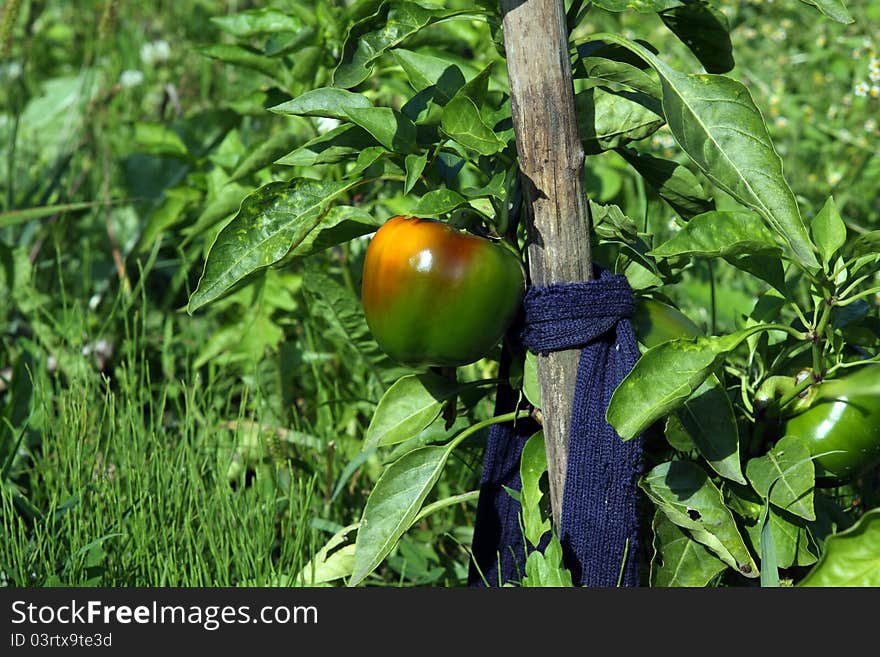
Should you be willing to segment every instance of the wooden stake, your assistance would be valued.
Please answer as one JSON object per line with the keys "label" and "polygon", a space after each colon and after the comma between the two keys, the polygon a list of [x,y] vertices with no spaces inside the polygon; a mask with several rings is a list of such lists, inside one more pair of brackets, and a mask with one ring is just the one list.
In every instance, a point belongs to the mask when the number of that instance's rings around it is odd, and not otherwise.
{"label": "wooden stake", "polygon": [[[501,0],[504,36],[513,118],[523,186],[530,209],[526,218],[529,235],[528,257],[531,284],[544,287],[552,283],[586,281],[592,278],[589,205],[584,186],[584,153],[578,132],[564,4],[562,0]],[[559,527],[567,461],[571,410],[580,350],[569,350],[537,358],[548,463],[550,491],[554,522]]]}

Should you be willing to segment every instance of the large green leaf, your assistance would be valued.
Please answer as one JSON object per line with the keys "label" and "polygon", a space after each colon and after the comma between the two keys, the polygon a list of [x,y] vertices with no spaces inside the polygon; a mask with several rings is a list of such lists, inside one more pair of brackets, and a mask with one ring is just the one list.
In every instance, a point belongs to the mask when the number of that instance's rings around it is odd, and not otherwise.
{"label": "large green leaf", "polygon": [[430,446],[417,449],[407,453],[388,467],[379,478],[367,501],[357,536],[353,571],[348,583],[352,587],[365,579],[385,558],[412,524],[426,498],[438,479],[452,450],[452,444],[445,446]]}
{"label": "large green leaf", "polygon": [[577,107],[579,132],[586,154],[594,154],[640,140],[652,134],[665,122],[659,114],[659,107],[654,99],[639,92],[626,92],[612,93],[599,87],[593,87],[577,94],[575,100]]}
{"label": "large green leaf", "polygon": [[262,8],[249,10],[226,16],[212,17],[211,21],[215,23],[226,32],[235,36],[243,38],[282,32],[296,32],[303,28],[303,23],[301,19],[287,12],[272,8]]}
{"label": "large green leaf", "polygon": [[542,537],[545,533],[551,530],[551,523],[548,511],[544,503],[545,495],[541,488],[541,480],[547,471],[547,464],[545,443],[543,431],[539,431],[530,437],[522,449],[520,461],[520,475],[521,483],[520,500],[522,511],[523,532],[525,537],[531,545],[537,548]]}
{"label": "large green leaf", "polygon": [[673,522],[662,512],[656,510],[652,524],[654,556],[651,563],[650,583],[654,587],[703,587],[727,568],[726,564],[716,557],[702,544],[694,540]]}
{"label": "large green leaf", "polygon": [[437,216],[442,215],[468,204],[468,200],[453,190],[445,188],[438,188],[430,191],[420,198],[414,210],[415,214],[422,216]]}
{"label": "large green leaf", "polygon": [[629,10],[633,10],[643,13],[652,13],[662,11],[685,4],[685,0],[594,0],[593,4],[609,11],[618,12]]}
{"label": "large green leaf", "polygon": [[444,106],[466,82],[464,75],[461,70],[454,62],[444,59],[411,51],[399,47],[391,52],[400,64],[414,89],[418,92],[433,87],[433,100]]}
{"label": "large green leaf", "polygon": [[726,478],[744,484],[746,481],[741,470],[738,429],[733,407],[729,398],[717,377],[712,375],[704,382],[692,397],[679,408],[676,413],[684,429],[690,436],[694,444],[710,466],[719,474]]}
{"label": "large green leaf", "polygon": [[245,198],[237,215],[220,231],[211,248],[196,290],[190,298],[187,310],[191,313],[214,300],[247,277],[281,260],[289,251],[300,243],[317,227],[335,199],[353,187],[357,182],[322,182],[304,179],[295,179],[288,182],[272,182],[260,188]]}
{"label": "large green leaf", "polygon": [[377,141],[370,133],[361,127],[350,123],[346,123],[312,139],[282,158],[278,159],[276,163],[280,165],[301,166],[307,167],[319,164],[335,163],[341,161],[354,158],[368,149],[376,146]]}
{"label": "large green leaf", "polygon": [[753,458],[748,463],[746,469],[747,476],[754,489],[765,499],[769,498],[771,503],[782,509],[809,520],[816,520],[812,495],[815,485],[815,469],[810,456],[810,450],[801,438],[794,436],[786,436],[779,440],[768,452],[765,456]]}
{"label": "large green leaf", "polygon": [[685,5],[660,13],[660,17],[665,25],[690,49],[703,65],[708,73],[726,73],[735,67],[727,17],[719,10],[704,2],[690,2]]}
{"label": "large green leaf", "polygon": [[630,49],[653,67],[661,79],[663,113],[671,131],[685,152],[712,182],[745,205],[755,210],[788,244],[793,258],[807,270],[816,270],[819,266],[794,194],[784,178],[781,160],[771,140],[763,118],[746,87],[736,80],[722,75],[681,73],[669,67],[643,46],[613,34],[596,34],[593,39],[616,43]]}
{"label": "large green leaf", "polygon": [[830,265],[834,256],[846,242],[847,232],[846,226],[837,209],[833,197],[829,197],[824,206],[814,218],[811,224],[811,231],[813,239],[822,257],[823,262]]}
{"label": "large green leaf", "polygon": [[384,107],[355,108],[351,107],[345,110],[349,119],[369,132],[376,140],[380,144],[390,151],[405,154],[418,152],[416,141],[416,127],[411,120],[401,113],[393,109]]}
{"label": "large green leaf", "polygon": [[397,444],[405,441],[417,435],[432,423],[440,414],[444,403],[466,387],[453,381],[432,373],[425,373],[401,378],[388,389],[378,404],[365,435],[365,447]]}
{"label": "large green leaf", "polygon": [[270,108],[270,111],[282,114],[333,118],[339,120],[348,120],[347,110],[357,108],[370,108],[374,105],[364,95],[333,87],[324,87],[308,91],[290,100]]}
{"label": "large green leaf", "polygon": [[824,551],[819,561],[800,583],[801,586],[854,587],[880,587],[880,513],[880,509],[873,509],[862,516],[854,526],[845,531],[830,537],[826,541]]}
{"label": "large green leaf", "polygon": [[655,257],[668,258],[684,255],[714,257],[723,257],[756,254],[779,256],[781,250],[770,231],[758,216],[750,212],[728,211],[712,211],[695,216],[678,232],[666,242],[652,250],[649,254]]}
{"label": "large green leaf", "polygon": [[814,6],[825,15],[840,23],[848,24],[854,22],[854,20],[848,10],[843,0],[800,0],[805,3]]}
{"label": "large green leaf", "polygon": [[689,461],[672,461],[655,466],[641,481],[640,486],[669,520],[684,530],[694,540],[704,545],[723,562],[747,577],[759,577],[758,568],[741,535],[731,512],[725,505],[720,491],[698,465]]}
{"label": "large green leaf", "polygon": [[444,133],[462,145],[483,155],[492,155],[504,149],[506,145],[484,121],[476,104],[469,98],[465,96],[457,96],[446,105],[441,120],[441,128]]}
{"label": "large green leaf", "polygon": [[333,206],[322,219],[318,226],[287,254],[282,262],[295,258],[303,257],[314,254],[364,235],[374,232],[381,226],[381,221],[361,208],[347,205]]}
{"label": "large green leaf", "polygon": [[286,69],[281,61],[267,57],[261,53],[246,47],[230,44],[218,44],[198,49],[201,53],[209,57],[220,60],[233,65],[257,71],[277,81],[284,81],[286,77]]}
{"label": "large green leaf", "polygon": [[661,97],[661,89],[658,81],[641,69],[629,63],[617,61],[600,56],[584,56],[577,60],[575,72],[591,81],[600,81],[607,84],[612,88],[619,87],[625,87],[640,92],[657,99]]}
{"label": "large green leaf", "polygon": [[766,329],[762,326],[754,326],[726,336],[700,336],[669,341],[655,346],[643,354],[631,371],[618,386],[612,396],[606,415],[607,420],[624,440],[632,439],[646,429],[649,425],[677,408],[687,400],[720,365],[725,357],[751,335]]}
{"label": "large green leaf", "polygon": [[333,86],[345,88],[352,88],[364,81],[371,75],[374,61],[389,49],[396,46],[428,25],[437,21],[464,12],[437,8],[430,9],[412,2],[398,0],[383,3],[376,12],[353,25],[346,38],[341,59],[333,74]]}
{"label": "large green leaf", "polygon": [[687,167],[674,161],[661,158],[629,148],[621,148],[616,151],[634,168],[639,172],[644,180],[655,189],[660,197],[685,219],[710,211],[714,208],[714,203],[697,178]]}

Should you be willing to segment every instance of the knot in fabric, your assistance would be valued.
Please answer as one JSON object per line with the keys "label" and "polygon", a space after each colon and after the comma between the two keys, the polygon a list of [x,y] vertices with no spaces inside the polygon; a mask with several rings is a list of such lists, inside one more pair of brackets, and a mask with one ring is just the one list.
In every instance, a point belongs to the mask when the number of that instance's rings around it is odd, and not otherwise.
{"label": "knot in fabric", "polygon": [[550,352],[583,347],[616,326],[619,321],[632,315],[635,308],[633,292],[625,276],[612,274],[600,269],[598,278],[588,282],[551,285],[543,288],[532,287],[527,291],[523,303],[524,323],[520,336],[522,343],[533,352],[545,355]]}
{"label": "knot in fabric", "polygon": [[[640,555],[637,484],[642,468],[642,438],[623,441],[606,419],[606,412],[613,392],[641,355],[628,317],[635,311],[634,294],[625,276],[612,274],[597,268],[594,281],[529,288],[524,300],[519,341],[533,352],[542,354],[569,349],[581,350],[571,410],[568,456],[560,524],[557,528],[566,564],[576,585],[601,587],[636,586],[640,583],[639,561]],[[473,585],[501,586],[522,579],[528,551],[521,533],[519,501],[508,492],[521,490],[519,471],[521,451],[528,437],[539,428],[529,421],[492,426],[487,446],[473,544],[474,561],[469,577]],[[518,402],[518,393],[507,384],[500,385],[496,402],[496,415],[511,411]],[[511,360],[508,353],[501,362],[502,378],[506,377]]]}

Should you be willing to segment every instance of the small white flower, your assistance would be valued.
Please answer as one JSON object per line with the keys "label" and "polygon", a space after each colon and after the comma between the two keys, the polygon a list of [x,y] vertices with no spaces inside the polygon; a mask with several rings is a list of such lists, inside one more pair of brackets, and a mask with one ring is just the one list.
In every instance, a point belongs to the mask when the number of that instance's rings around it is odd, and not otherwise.
{"label": "small white flower", "polygon": [[123,88],[132,88],[141,84],[144,80],[144,75],[142,71],[138,70],[130,70],[124,70],[120,76],[119,83]]}
{"label": "small white flower", "polygon": [[864,82],[859,82],[855,87],[854,91],[855,95],[859,97],[864,97],[868,95],[869,89],[869,85]]}
{"label": "small white flower", "polygon": [[828,182],[831,186],[835,186],[843,179],[843,174],[839,171],[832,171],[828,176]]}
{"label": "small white flower", "polygon": [[868,76],[870,81],[875,82],[880,81],[880,69],[870,69]]}
{"label": "small white flower", "polygon": [[776,118],[774,123],[777,128],[785,128],[788,124],[788,119],[784,116],[780,116]]}
{"label": "small white flower", "polygon": [[0,69],[0,79],[14,80],[20,78],[23,72],[23,67],[18,61],[11,61]]}
{"label": "small white flower", "polygon": [[94,294],[89,300],[88,305],[89,309],[93,311],[97,308],[101,301],[101,296],[98,294]]}
{"label": "small white flower", "polygon": [[159,63],[166,62],[170,57],[171,52],[169,44],[163,40],[149,42],[142,45],[140,52],[140,56],[141,60],[145,65],[150,66]]}
{"label": "small white flower", "polygon": [[329,131],[334,129],[340,125],[340,121],[339,120],[327,117],[321,117],[317,119],[317,127],[318,131],[322,134]]}
{"label": "small white flower", "polygon": [[869,133],[873,133],[878,129],[878,124],[876,120],[872,118],[866,120],[863,126],[864,130]]}
{"label": "small white flower", "polygon": [[869,94],[871,98],[876,98],[880,97],[880,86],[876,85],[871,85],[871,86],[868,91],[868,96]]}

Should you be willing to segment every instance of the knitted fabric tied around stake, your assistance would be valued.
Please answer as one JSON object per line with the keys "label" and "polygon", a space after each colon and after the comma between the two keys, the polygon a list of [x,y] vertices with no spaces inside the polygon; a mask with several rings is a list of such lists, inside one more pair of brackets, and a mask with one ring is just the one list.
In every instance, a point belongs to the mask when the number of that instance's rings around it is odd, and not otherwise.
{"label": "knitted fabric tied around stake", "polygon": [[[639,586],[638,553],[637,482],[642,470],[642,438],[624,442],[604,418],[613,391],[633,367],[640,354],[629,319],[635,307],[634,295],[625,277],[597,269],[594,281],[529,288],[523,303],[523,325],[519,337],[525,348],[540,354],[569,349],[581,349],[571,420],[568,461],[559,534],[566,564],[576,585],[596,587]],[[531,420],[492,426],[486,450],[474,535],[469,584],[496,586],[519,581],[524,575],[526,549],[519,524],[520,505],[504,488],[520,490],[519,461],[524,443],[539,427]],[[496,400],[496,415],[513,411],[518,394],[507,385],[501,385]],[[501,377],[506,378],[509,363],[502,357]]]}

